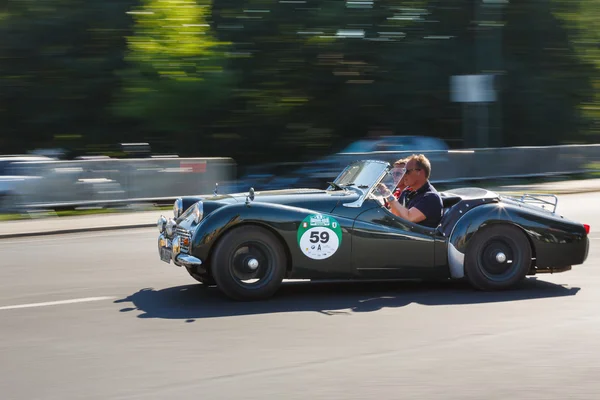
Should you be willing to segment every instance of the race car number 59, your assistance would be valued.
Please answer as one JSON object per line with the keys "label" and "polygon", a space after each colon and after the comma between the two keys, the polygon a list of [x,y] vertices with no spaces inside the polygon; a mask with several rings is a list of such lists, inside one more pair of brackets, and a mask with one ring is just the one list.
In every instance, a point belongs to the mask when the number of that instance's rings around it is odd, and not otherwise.
{"label": "race car number 59", "polygon": [[334,254],[338,249],[341,243],[342,236],[342,232],[338,222],[334,218],[317,214],[313,214],[305,218],[301,223],[298,230],[298,244],[303,254],[312,259],[319,260],[328,258]]}

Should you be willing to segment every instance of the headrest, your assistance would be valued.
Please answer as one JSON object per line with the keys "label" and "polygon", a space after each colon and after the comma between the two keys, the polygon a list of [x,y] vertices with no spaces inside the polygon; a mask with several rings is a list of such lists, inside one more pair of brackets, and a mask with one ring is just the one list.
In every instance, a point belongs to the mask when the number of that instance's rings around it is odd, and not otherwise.
{"label": "headrest", "polygon": [[442,194],[441,193],[441,198],[443,203],[443,207],[446,208],[450,207],[456,204],[462,200],[462,197],[454,195]]}

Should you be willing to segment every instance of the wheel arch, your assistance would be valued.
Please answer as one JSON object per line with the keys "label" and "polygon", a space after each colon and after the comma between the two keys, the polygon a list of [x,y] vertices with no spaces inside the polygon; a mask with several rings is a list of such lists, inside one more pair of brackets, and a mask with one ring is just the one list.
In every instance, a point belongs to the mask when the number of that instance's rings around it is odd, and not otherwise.
{"label": "wheel arch", "polygon": [[449,270],[451,278],[458,279],[465,277],[465,258],[468,247],[475,235],[483,230],[497,226],[512,226],[524,233],[530,248],[532,256],[530,270],[534,268],[537,255],[535,243],[531,234],[523,225],[519,224],[516,218],[511,218],[509,213],[503,218],[494,217],[489,219],[490,212],[495,212],[496,207],[492,204],[477,207],[464,214],[462,218],[455,224],[448,239],[447,252]]}

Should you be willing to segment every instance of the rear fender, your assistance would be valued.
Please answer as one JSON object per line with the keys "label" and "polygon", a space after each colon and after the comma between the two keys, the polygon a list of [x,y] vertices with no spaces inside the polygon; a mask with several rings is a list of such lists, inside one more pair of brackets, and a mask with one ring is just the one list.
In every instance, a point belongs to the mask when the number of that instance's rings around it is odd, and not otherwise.
{"label": "rear fender", "polygon": [[[509,224],[520,228],[526,233],[531,243],[530,234],[523,223],[524,219],[520,211],[516,207],[499,202],[478,205],[464,213],[453,227],[448,239],[448,261],[451,278],[460,278],[464,277],[464,262],[466,251],[471,240],[477,232],[486,227],[496,224]],[[531,251],[536,251],[533,247]]]}

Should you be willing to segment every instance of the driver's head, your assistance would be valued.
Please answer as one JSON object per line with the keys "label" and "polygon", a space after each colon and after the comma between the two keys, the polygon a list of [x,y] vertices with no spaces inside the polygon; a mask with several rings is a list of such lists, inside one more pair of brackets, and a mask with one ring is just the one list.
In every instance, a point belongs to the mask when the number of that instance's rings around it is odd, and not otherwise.
{"label": "driver's head", "polygon": [[412,187],[417,188],[421,187],[429,179],[431,171],[431,165],[429,161],[424,154],[419,154],[417,155],[413,155],[408,158],[406,164],[406,171],[403,180],[407,185]]}

